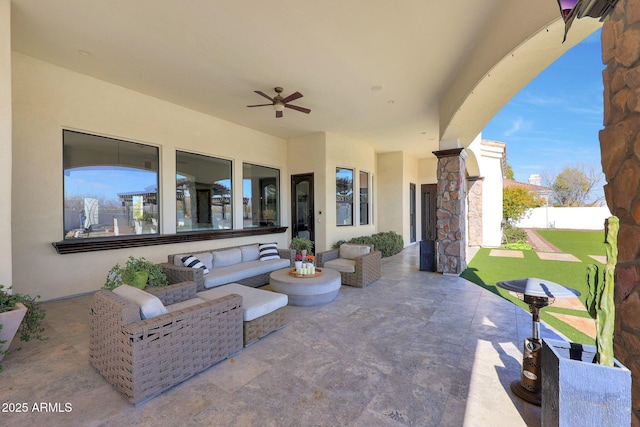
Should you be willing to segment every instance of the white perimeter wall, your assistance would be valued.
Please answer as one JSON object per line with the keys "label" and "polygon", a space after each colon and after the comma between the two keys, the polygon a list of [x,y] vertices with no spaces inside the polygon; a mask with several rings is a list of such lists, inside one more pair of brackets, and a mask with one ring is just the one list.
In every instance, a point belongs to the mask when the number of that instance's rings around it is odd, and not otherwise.
{"label": "white perimeter wall", "polygon": [[517,227],[524,228],[551,228],[566,229],[589,230],[604,230],[604,220],[612,215],[611,214],[608,207],[604,206],[602,207],[543,207],[531,209],[527,217],[516,224]]}

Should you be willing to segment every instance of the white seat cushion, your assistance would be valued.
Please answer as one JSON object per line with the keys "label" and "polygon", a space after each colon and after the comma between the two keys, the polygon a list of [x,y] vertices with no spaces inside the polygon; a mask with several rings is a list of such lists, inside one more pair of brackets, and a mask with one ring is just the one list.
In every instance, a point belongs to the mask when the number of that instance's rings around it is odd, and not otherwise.
{"label": "white seat cushion", "polygon": [[206,302],[205,300],[198,298],[194,298],[166,306],[166,308],[168,312],[172,312],[193,306],[202,303]]}
{"label": "white seat cushion", "polygon": [[231,294],[237,294],[243,297],[243,321],[250,321],[274,311],[287,305],[288,301],[287,295],[249,287],[235,283],[233,283],[197,293],[198,298],[206,300],[216,299]]}
{"label": "white seat cushion", "polygon": [[143,319],[151,318],[159,315],[168,313],[168,311],[159,298],[143,290],[124,284],[113,289],[113,293],[139,306],[142,320]]}
{"label": "white seat cushion", "polygon": [[288,267],[291,262],[287,259],[279,259],[264,261],[259,260],[246,262],[225,267],[217,268],[212,269],[209,274],[204,275],[204,287],[208,289],[218,286],[231,283],[261,274],[268,273],[280,269]]}
{"label": "white seat cushion", "polygon": [[340,272],[349,273],[355,273],[355,267],[356,263],[354,260],[339,258],[334,260],[328,261],[324,263],[324,267],[333,269]]}

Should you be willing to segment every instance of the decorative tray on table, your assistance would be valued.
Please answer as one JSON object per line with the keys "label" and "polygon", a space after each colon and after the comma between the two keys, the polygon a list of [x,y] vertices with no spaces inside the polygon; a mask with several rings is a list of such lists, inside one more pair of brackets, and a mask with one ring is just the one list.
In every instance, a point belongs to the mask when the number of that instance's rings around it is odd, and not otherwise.
{"label": "decorative tray on table", "polygon": [[297,273],[295,268],[294,268],[289,271],[289,275],[294,277],[305,278],[309,278],[318,277],[322,275],[322,271],[320,268],[316,268],[314,274],[305,274],[307,275],[299,274]]}

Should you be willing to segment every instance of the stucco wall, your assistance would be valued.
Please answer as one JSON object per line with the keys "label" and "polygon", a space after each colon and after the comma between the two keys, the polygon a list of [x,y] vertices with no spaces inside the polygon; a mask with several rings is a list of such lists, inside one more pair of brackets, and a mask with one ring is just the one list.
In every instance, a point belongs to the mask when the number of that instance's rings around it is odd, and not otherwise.
{"label": "stucco wall", "polygon": [[[234,194],[236,199],[242,195],[242,161],[281,169],[281,205],[283,226],[289,223],[289,194],[286,141],[117,86],[70,71],[14,52],[12,57],[13,85],[13,181],[11,198],[13,210],[13,283],[16,290],[31,294],[40,294],[44,300],[96,290],[103,284],[107,272],[115,262],[124,262],[129,255],[144,256],[155,262],[166,261],[166,254],[212,247],[221,247],[259,241],[277,241],[280,246],[288,246],[288,233],[242,238],[65,255],[58,255],[50,243],[63,238],[62,199],[62,129],[67,128],[159,146],[161,158],[161,230],[165,233],[175,233],[175,149],[217,156],[234,160]],[[242,207],[237,205],[234,212],[235,227],[240,228]],[[0,66],[6,60],[0,54]]]}
{"label": "stucco wall", "polygon": [[[0,152],[0,180],[3,184],[0,188],[0,200],[6,201],[11,199],[12,167],[11,169],[12,158],[11,135],[12,130],[11,93],[11,48],[10,25],[10,0],[0,0]],[[12,285],[11,226],[11,203],[0,203],[0,284],[8,287]]]}
{"label": "stucco wall", "polygon": [[437,184],[437,168],[438,162],[436,157],[418,159],[418,180],[420,184]]}
{"label": "stucco wall", "polygon": [[420,184],[429,182],[422,182],[422,177],[428,177],[428,172],[421,170],[423,163],[403,152],[393,152],[389,153],[381,153],[377,155],[379,193],[381,196],[377,203],[379,212],[378,231],[394,231],[402,236],[406,247],[410,242],[410,231],[409,212],[410,208],[409,197],[410,182],[416,184],[416,241],[420,241],[421,235]]}
{"label": "stucco wall", "polygon": [[[367,225],[359,225],[359,171],[364,171],[374,176],[374,182],[373,195],[371,191],[369,195],[373,196],[373,210],[379,209],[378,205],[385,202],[375,196],[381,192],[376,189],[376,185],[380,185],[380,180],[376,178],[376,155],[373,147],[363,141],[332,133],[326,133],[326,190],[325,194],[326,200],[326,217],[323,213],[326,230],[326,240],[324,249],[328,249],[339,240],[348,240],[353,237],[375,234],[379,227],[376,221],[377,215],[374,211],[373,220]],[[336,198],[335,194],[336,184],[335,178],[336,174],[336,167],[354,169],[354,226],[336,226]],[[318,250],[322,250],[319,246]]]}
{"label": "stucco wall", "polygon": [[[315,244],[314,252],[322,251],[326,246],[326,220],[328,207],[325,195],[327,191],[328,180],[325,166],[326,160],[326,133],[316,133],[302,137],[289,140],[288,145],[289,170],[291,175],[307,173],[314,173]],[[283,185],[291,186],[290,180]],[[335,181],[335,171],[332,179]],[[335,205],[333,204],[329,206],[333,209]],[[335,189],[335,183],[334,181],[333,186]]]}
{"label": "stucco wall", "polygon": [[482,200],[482,232],[483,240],[482,245],[486,247],[500,247],[502,238],[503,200],[503,179],[502,164],[505,151],[505,144],[498,142],[482,140],[481,139],[470,146],[474,151],[478,162],[479,174],[483,177],[482,190],[483,195]]}

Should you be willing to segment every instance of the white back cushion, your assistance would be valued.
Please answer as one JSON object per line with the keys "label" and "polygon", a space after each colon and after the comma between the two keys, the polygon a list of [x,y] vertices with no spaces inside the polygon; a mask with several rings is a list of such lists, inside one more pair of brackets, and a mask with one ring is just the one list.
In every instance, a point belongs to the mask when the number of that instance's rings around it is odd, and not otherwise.
{"label": "white back cushion", "polygon": [[215,268],[230,266],[236,264],[242,263],[242,251],[238,248],[234,248],[230,249],[217,251],[212,252],[213,259],[212,263],[212,267]]}
{"label": "white back cushion", "polygon": [[257,244],[255,245],[251,245],[239,247],[242,253],[242,262],[254,261],[259,259],[260,254],[258,245]]}
{"label": "white back cushion", "polygon": [[343,243],[340,247],[339,252],[339,257],[344,259],[348,259],[352,260],[360,256],[365,255],[370,253],[370,246],[364,245],[359,245]]}
{"label": "white back cushion", "polygon": [[140,307],[141,317],[143,319],[151,318],[159,315],[169,313],[159,298],[143,290],[125,284],[115,288],[112,292],[123,298],[139,306]]}

